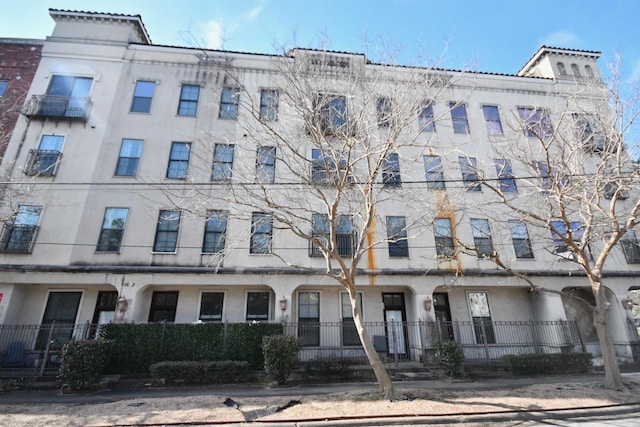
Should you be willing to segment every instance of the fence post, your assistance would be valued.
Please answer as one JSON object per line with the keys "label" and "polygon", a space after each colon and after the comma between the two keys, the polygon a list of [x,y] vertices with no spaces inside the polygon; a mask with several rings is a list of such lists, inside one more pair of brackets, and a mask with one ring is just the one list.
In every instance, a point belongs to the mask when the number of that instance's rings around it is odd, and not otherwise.
{"label": "fence post", "polygon": [[391,321],[392,337],[392,341],[394,353],[394,361],[395,367],[398,367],[399,363],[398,356],[398,350],[397,341],[398,339],[395,327],[395,321],[392,317]]}
{"label": "fence post", "polygon": [[488,343],[488,339],[486,331],[485,320],[481,318],[480,323],[482,334],[482,338],[484,346],[486,363],[489,364],[490,362],[489,350]]}
{"label": "fence post", "polygon": [[[427,331],[426,328],[426,323],[419,319],[418,324],[418,329],[420,340],[420,347],[421,349],[423,366],[427,366],[427,362],[426,345],[425,341]],[[424,322],[424,326],[423,328],[423,324]]]}
{"label": "fence post", "polygon": [[339,342],[340,358],[344,357],[344,350],[343,345],[344,339],[344,326],[343,319],[340,319],[339,326]]}
{"label": "fence post", "polygon": [[44,372],[48,361],[50,348],[55,327],[55,319],[51,324],[51,328],[49,332],[45,349],[44,356],[42,364],[40,368],[40,376],[44,376]]}

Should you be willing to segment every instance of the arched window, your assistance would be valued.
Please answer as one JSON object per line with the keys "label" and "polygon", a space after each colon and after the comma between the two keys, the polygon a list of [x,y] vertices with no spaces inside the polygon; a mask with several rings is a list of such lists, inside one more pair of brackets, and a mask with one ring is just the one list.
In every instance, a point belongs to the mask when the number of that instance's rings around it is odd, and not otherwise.
{"label": "arched window", "polygon": [[565,66],[563,62],[558,62],[557,65],[558,70],[560,75],[567,75]]}
{"label": "arched window", "polygon": [[593,70],[592,69],[590,65],[585,65],[585,70],[588,77],[593,78],[594,76]]}
{"label": "arched window", "polygon": [[577,64],[571,64],[571,66],[572,72],[575,77],[580,77],[581,75],[578,67]]}

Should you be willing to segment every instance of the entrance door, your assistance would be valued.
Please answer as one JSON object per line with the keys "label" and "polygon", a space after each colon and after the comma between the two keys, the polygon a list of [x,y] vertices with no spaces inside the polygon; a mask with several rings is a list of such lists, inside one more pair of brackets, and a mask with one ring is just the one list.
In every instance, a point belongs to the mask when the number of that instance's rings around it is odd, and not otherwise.
{"label": "entrance door", "polygon": [[451,319],[452,321],[448,295],[447,293],[434,293],[433,295],[435,319],[438,325],[439,340],[454,340],[454,334]]}
{"label": "entrance door", "polygon": [[[42,321],[42,324],[36,346],[36,350],[44,350],[47,346],[47,340],[51,335],[51,348],[57,350],[61,348],[63,344],[72,337],[73,332],[82,292],[50,292]],[[54,321],[55,324],[53,333],[50,333]]]}
{"label": "entrance door", "polygon": [[388,349],[390,354],[406,355],[406,339],[405,330],[403,326],[406,320],[406,316],[404,300],[404,293],[383,293],[384,315],[386,323],[386,329]]}
{"label": "entrance door", "polygon": [[[108,324],[114,320],[116,307],[118,296],[118,291],[99,291],[96,303],[96,305],[92,321],[92,325],[98,325]],[[97,329],[98,330],[92,329],[91,336],[95,336],[99,333],[99,325]]]}

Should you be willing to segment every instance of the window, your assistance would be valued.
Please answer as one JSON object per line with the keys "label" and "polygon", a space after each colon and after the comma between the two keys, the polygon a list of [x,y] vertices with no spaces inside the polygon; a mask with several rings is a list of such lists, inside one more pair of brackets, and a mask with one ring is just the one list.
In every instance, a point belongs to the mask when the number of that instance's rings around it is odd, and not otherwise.
{"label": "window", "polygon": [[436,254],[438,258],[450,258],[455,255],[455,251],[452,228],[451,221],[449,218],[436,218],[434,221],[434,233],[436,248]]}
{"label": "window", "polygon": [[511,161],[506,159],[494,159],[496,171],[498,179],[498,184],[501,191],[506,192],[516,192],[517,188],[516,181],[512,171]]}
{"label": "window", "polygon": [[572,72],[575,77],[581,77],[581,73],[580,73],[578,65],[574,63],[575,64],[571,64],[571,68]]}
{"label": "window", "polygon": [[477,344],[495,344],[496,340],[488,301],[488,296],[486,292],[470,292],[467,294],[469,307],[474,327],[475,336]]}
{"label": "window", "polygon": [[247,297],[246,320],[249,321],[264,321],[269,320],[270,292],[248,292]]}
{"label": "window", "polygon": [[640,244],[634,230],[627,230],[620,240],[620,243],[627,263],[640,263]]}
{"label": "window", "polygon": [[484,258],[494,256],[494,251],[491,236],[489,223],[487,219],[470,219],[474,243],[478,258]]}
{"label": "window", "polygon": [[527,137],[536,137],[545,139],[550,137],[553,132],[548,114],[548,112],[542,109],[526,107],[518,107],[519,118],[522,120],[524,132]]}
{"label": "window", "polygon": [[[342,257],[348,257],[353,255],[353,249],[355,237],[353,227],[352,220],[349,215],[339,215],[335,217],[333,226],[338,255]],[[323,253],[321,247],[332,251],[331,242],[331,224],[328,215],[324,214],[312,214],[312,238],[320,242],[320,246],[314,242],[311,243],[311,247],[310,256],[322,256]]]}
{"label": "window", "polygon": [[250,246],[250,254],[270,254],[272,250],[273,219],[271,215],[264,213],[253,213],[252,218]]}
{"label": "window", "polygon": [[387,216],[386,219],[388,246],[388,252],[390,257],[409,257],[407,234],[406,220],[404,216]]}
{"label": "window", "polygon": [[[569,234],[567,231],[566,223],[563,221],[550,221],[551,233],[554,246],[554,252],[559,258],[563,259],[574,260],[575,256],[573,252],[565,242],[565,240],[569,238]],[[581,241],[583,234],[583,228],[581,223],[577,222],[569,222],[569,230],[571,234],[571,240],[577,243]]]}
{"label": "window", "polygon": [[[351,302],[348,293],[341,291],[340,295],[342,327],[342,345],[347,346],[360,346],[361,342],[354,322]],[[362,317],[363,316],[362,293],[359,292],[356,294],[357,304]]]}
{"label": "window", "polygon": [[426,178],[427,188],[432,189],[444,189],[445,187],[442,165],[440,156],[426,155],[425,154],[424,159],[425,172]]}
{"label": "window", "polygon": [[180,179],[186,179],[187,177],[188,168],[190,157],[191,143],[181,142],[172,142],[171,149],[167,171],[167,178]]}
{"label": "window", "polygon": [[228,215],[227,212],[219,211],[209,211],[207,219],[205,223],[205,227],[202,251],[204,253],[220,253],[224,251],[225,247]]}
{"label": "window", "polygon": [[41,206],[25,205],[20,205],[12,224],[5,223],[2,235],[1,246],[2,252],[25,253],[31,253],[35,240],[42,208]]}
{"label": "window", "polygon": [[237,119],[238,112],[239,100],[240,92],[238,88],[223,88],[221,95],[219,118],[224,119]]}
{"label": "window", "polygon": [[593,116],[589,114],[577,113],[573,113],[573,117],[576,129],[576,137],[582,142],[584,149],[593,152],[601,152],[605,150],[606,146],[606,139],[604,135],[596,131],[595,120]]}
{"label": "window", "polygon": [[401,187],[401,180],[399,162],[399,157],[397,153],[390,153],[385,159],[382,168],[382,175],[383,185],[385,188],[394,187]]}
{"label": "window", "polygon": [[234,151],[234,145],[219,144],[215,144],[212,177],[212,181],[226,181],[231,179],[232,174]]}
{"label": "window", "polygon": [[151,81],[137,81],[135,86],[133,99],[131,107],[130,112],[139,113],[149,113],[150,111],[152,100],[154,93],[156,83]]}
{"label": "window", "polygon": [[499,112],[497,106],[488,106],[486,105],[482,107],[486,125],[487,131],[490,136],[498,135],[502,135],[503,133]]}
{"label": "window", "polygon": [[517,220],[508,220],[510,230],[516,258],[534,258],[533,252],[527,229],[525,224]]}
{"label": "window", "polygon": [[592,67],[589,65],[585,65],[585,70],[589,78],[594,78],[594,73]]}
{"label": "window", "polygon": [[[311,176],[312,183],[325,185],[340,186],[351,183],[351,178],[347,170],[347,163],[346,158],[341,156],[339,153],[331,152],[327,153],[319,149],[312,149]],[[339,158],[334,158],[339,156]]]}
{"label": "window", "polygon": [[558,70],[559,74],[564,76],[567,75],[566,68],[563,62],[558,62],[557,65]]}
{"label": "window", "polygon": [[276,147],[258,147],[256,159],[256,181],[262,183],[274,183],[275,178]]}
{"label": "window", "polygon": [[46,95],[41,101],[39,108],[38,115],[45,117],[58,117],[87,119],[91,103],[90,104],[89,93],[93,82],[93,78],[57,75],[53,75]]}
{"label": "window", "polygon": [[131,139],[123,139],[122,142],[118,160],[115,173],[116,176],[135,176],[136,174],[141,154],[142,144],[143,140]]}
{"label": "window", "polygon": [[549,167],[547,163],[543,161],[534,161],[534,167],[537,171],[540,177],[541,181],[541,189],[547,189],[551,188],[551,183]]}
{"label": "window", "polygon": [[[79,307],[82,296],[82,292],[69,292],[61,291],[59,292],[50,292],[48,296],[44,314],[36,342],[35,350],[45,350],[49,342],[51,343],[49,348],[55,350],[61,350],[61,345],[70,339],[74,330],[70,325],[75,325]],[[51,325],[55,323],[57,325],[67,325],[67,327],[59,327],[55,328]]]}
{"label": "window", "polygon": [[319,310],[320,302],[319,300],[320,296],[319,292],[298,292],[298,334],[301,347],[320,346],[320,321]]}
{"label": "window", "polygon": [[199,96],[200,86],[196,85],[183,84],[181,90],[180,98],[179,100],[178,115],[183,116],[196,116]]}
{"label": "window", "polygon": [[425,101],[422,105],[418,116],[419,130],[422,132],[436,132],[433,108],[433,103],[430,101]]}
{"label": "window", "polygon": [[466,191],[481,191],[481,187],[478,176],[477,171],[477,162],[476,158],[470,157],[459,157],[460,166],[461,170],[463,183],[465,187]]}
{"label": "window", "polygon": [[8,86],[8,81],[0,80],[0,98],[4,96],[4,92],[5,93]]}
{"label": "window", "polygon": [[260,110],[260,119],[264,121],[277,121],[278,105],[278,91],[271,89],[261,89]]}
{"label": "window", "polygon": [[181,212],[174,210],[160,210],[153,249],[154,252],[175,252],[177,245],[179,228],[181,216]]}
{"label": "window", "polygon": [[314,98],[313,107],[314,116],[312,120],[313,124],[321,133],[328,134],[344,134],[348,133],[347,110],[346,96],[319,94]]}
{"label": "window", "polygon": [[59,162],[62,156],[61,150],[64,138],[63,136],[51,135],[43,135],[40,142],[38,150],[30,150],[24,172],[26,175],[35,176],[55,176]]}
{"label": "window", "polygon": [[466,107],[464,104],[458,104],[455,102],[450,102],[450,108],[452,120],[453,125],[454,133],[459,134],[469,134],[469,127],[467,118]]}
{"label": "window", "polygon": [[171,322],[175,322],[176,311],[179,292],[177,291],[153,291],[148,322],[160,322],[164,321]]}
{"label": "window", "polygon": [[392,103],[390,98],[379,97],[376,102],[376,115],[378,126],[383,127],[390,127],[392,120]]}
{"label": "window", "polygon": [[119,252],[120,250],[128,214],[128,208],[106,208],[101,231],[99,237],[96,251],[101,252]]}
{"label": "window", "polygon": [[202,292],[201,296],[199,316],[199,320],[205,322],[222,321],[223,306],[224,300],[224,292]]}

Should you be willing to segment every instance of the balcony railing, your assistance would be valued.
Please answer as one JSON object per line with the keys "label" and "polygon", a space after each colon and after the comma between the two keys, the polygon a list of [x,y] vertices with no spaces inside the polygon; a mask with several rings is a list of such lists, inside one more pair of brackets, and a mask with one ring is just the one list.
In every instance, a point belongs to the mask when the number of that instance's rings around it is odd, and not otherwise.
{"label": "balcony railing", "polygon": [[30,118],[49,118],[87,121],[92,104],[91,98],[86,97],[53,96],[47,95],[34,95],[31,99],[27,101],[22,110],[22,114]]}
{"label": "balcony railing", "polygon": [[25,174],[31,176],[55,176],[59,161],[62,156],[61,152],[50,150],[30,150],[28,156],[24,171]]}
{"label": "balcony railing", "polygon": [[31,253],[39,227],[34,225],[5,224],[0,238],[0,252],[9,253]]}
{"label": "balcony railing", "polygon": [[[336,233],[336,239],[338,254],[342,257],[349,257],[353,255],[353,249],[355,245],[355,241],[356,237],[355,233]],[[310,244],[310,256],[322,256],[322,252],[318,246],[312,242]],[[312,233],[312,237],[325,240],[329,238],[328,234],[322,233]]]}

